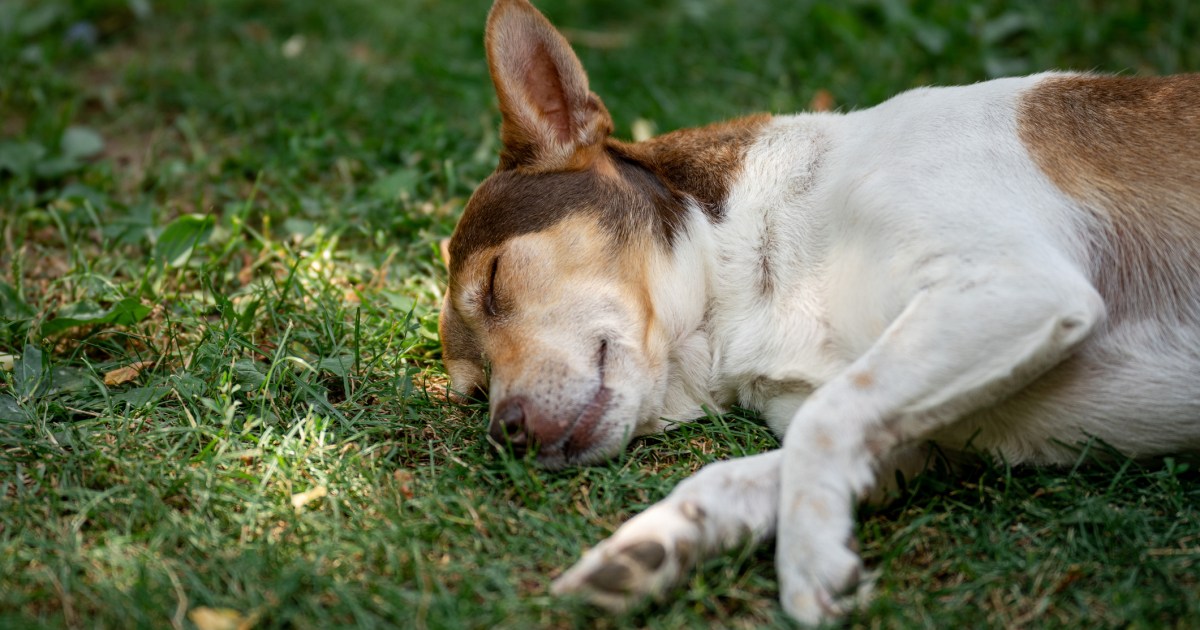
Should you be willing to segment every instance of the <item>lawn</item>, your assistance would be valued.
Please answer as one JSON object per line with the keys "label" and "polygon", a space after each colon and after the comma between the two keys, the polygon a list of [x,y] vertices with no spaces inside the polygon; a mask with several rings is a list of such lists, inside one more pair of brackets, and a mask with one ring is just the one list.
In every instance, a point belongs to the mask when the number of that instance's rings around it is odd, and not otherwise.
{"label": "lawn", "polygon": [[[0,11],[0,627],[297,627],[753,627],[788,624],[777,604],[772,549],[749,549],[708,561],[672,599],[617,618],[547,595],[547,586],[578,554],[706,462],[773,448],[777,442],[751,413],[705,418],[661,437],[641,439],[610,465],[550,473],[493,450],[485,441],[486,408],[447,402],[435,324],[445,275],[436,253],[473,188],[495,166],[498,120],[480,42],[487,3],[425,0],[6,0]],[[1200,3],[1189,0],[910,2],[544,1],[539,6],[569,34],[625,138],[635,126],[662,131],[756,111],[866,107],[908,87],[1062,68],[1150,74],[1200,69]],[[1070,470],[1038,471],[988,464],[968,473],[920,477],[895,506],[861,515],[862,553],[882,573],[873,602],[847,619],[861,627],[1196,627],[1200,622],[1200,477],[1196,458],[1132,463],[1091,445]]]}

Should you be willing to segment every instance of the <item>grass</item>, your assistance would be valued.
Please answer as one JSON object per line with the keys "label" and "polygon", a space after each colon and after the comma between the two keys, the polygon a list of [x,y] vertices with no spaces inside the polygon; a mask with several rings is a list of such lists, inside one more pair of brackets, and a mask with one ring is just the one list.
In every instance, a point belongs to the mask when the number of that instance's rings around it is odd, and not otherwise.
{"label": "grass", "polygon": [[[709,561],[672,600],[616,618],[546,595],[547,583],[579,553],[706,462],[776,447],[768,431],[748,413],[708,418],[661,437],[640,440],[612,464],[551,474],[492,450],[484,441],[484,408],[445,403],[435,321],[444,274],[434,255],[472,189],[495,164],[497,120],[480,44],[485,4],[418,0],[270,1],[16,0],[0,4],[0,494],[0,627],[217,627],[212,618],[267,627],[747,627],[787,625],[778,607],[771,549],[746,550]],[[1143,73],[1200,70],[1200,4],[1192,2],[781,2],[547,2],[542,7],[569,32],[624,136],[639,118],[661,131],[758,110],[799,111],[818,96],[844,109],[867,106],[907,87],[1064,67]],[[1036,471],[989,464],[967,474],[921,477],[893,507],[862,515],[860,535],[866,560],[883,571],[875,601],[847,621],[863,627],[1191,626],[1200,618],[1200,489],[1195,460],[1135,462],[1083,453],[1073,470]]]}

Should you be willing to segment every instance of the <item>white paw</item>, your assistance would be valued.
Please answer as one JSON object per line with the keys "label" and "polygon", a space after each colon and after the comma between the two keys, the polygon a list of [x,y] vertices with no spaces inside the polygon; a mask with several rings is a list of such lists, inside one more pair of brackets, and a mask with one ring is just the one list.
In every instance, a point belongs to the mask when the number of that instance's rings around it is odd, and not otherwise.
{"label": "white paw", "polygon": [[786,566],[783,555],[776,559],[780,583],[780,599],[785,612],[795,620],[806,625],[815,625],[836,619],[851,609],[866,603],[876,576],[863,574],[861,561],[856,554],[843,546],[837,545],[823,550],[802,567]]}
{"label": "white paw", "polygon": [[657,598],[681,582],[696,561],[701,541],[700,521],[703,517],[703,511],[689,502],[680,505],[662,504],[653,507],[627,522],[611,536],[584,554],[580,560],[552,583],[551,592],[555,595],[578,595],[598,606],[614,612],[624,612],[647,597]]}

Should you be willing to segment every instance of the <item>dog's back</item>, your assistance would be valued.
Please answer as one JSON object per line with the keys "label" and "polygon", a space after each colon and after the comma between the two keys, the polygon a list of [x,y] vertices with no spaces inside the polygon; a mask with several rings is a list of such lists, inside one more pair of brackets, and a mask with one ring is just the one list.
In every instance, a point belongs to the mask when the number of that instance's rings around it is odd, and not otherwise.
{"label": "dog's back", "polygon": [[[764,409],[780,434],[808,395],[872,346],[912,295],[981,260],[979,281],[1006,264],[1072,269],[1094,286],[1104,301],[1105,319],[1075,353],[1011,396],[937,432],[933,437],[948,448],[971,447],[1000,454],[1012,462],[1069,462],[1076,441],[1095,436],[1134,456],[1200,447],[1200,398],[1192,375],[1200,373],[1200,74],[1160,79],[1048,74],[959,87],[914,90],[872,109],[841,116],[803,115],[773,118],[747,150],[714,238],[721,271],[710,314],[724,374],[742,374],[742,404]],[[779,395],[787,388],[761,374],[810,383],[794,395]]]}

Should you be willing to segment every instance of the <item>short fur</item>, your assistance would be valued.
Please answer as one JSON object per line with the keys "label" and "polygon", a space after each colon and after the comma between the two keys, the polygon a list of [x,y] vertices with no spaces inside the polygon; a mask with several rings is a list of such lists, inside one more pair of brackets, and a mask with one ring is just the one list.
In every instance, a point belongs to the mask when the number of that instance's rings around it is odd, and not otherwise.
{"label": "short fur", "polygon": [[735,403],[760,410],[784,443],[778,451],[709,466],[594,548],[555,582],[555,593],[576,593],[616,610],[669,589],[705,554],[775,536],[782,605],[797,620],[813,623],[837,614],[861,569],[851,541],[853,497],[888,495],[887,480],[921,471],[928,443],[950,453],[974,447],[1012,462],[1059,464],[1073,461],[1073,444],[1097,437],[1132,457],[1200,449],[1200,171],[1200,75],[1154,79],[1051,74],[908,92],[872,109],[846,114],[760,115],[629,144],[611,139],[612,121],[565,40],[526,0],[497,0],[488,19],[487,49],[503,117],[504,148],[498,170],[473,194],[449,247],[451,277],[441,322],[445,362],[456,390],[489,389],[492,439],[537,450],[538,461],[550,467],[596,462],[620,451],[631,438]]}

